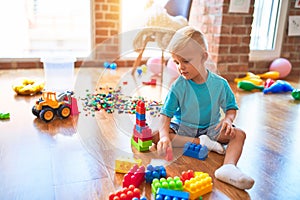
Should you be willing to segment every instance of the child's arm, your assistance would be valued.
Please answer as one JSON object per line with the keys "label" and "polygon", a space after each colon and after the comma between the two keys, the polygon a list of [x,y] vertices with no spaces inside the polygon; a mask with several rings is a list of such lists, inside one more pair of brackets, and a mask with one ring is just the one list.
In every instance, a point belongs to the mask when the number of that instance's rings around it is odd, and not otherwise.
{"label": "child's arm", "polygon": [[236,110],[232,109],[226,111],[224,119],[223,118],[217,126],[216,128],[217,130],[220,126],[221,127],[220,132],[223,131],[225,131],[225,135],[229,135],[233,136],[234,132],[234,130],[232,126],[232,124],[236,116]]}
{"label": "child's arm", "polygon": [[158,154],[163,156],[165,155],[168,148],[168,147],[172,148],[170,136],[169,132],[169,128],[171,120],[172,119],[164,115],[161,115],[161,127],[159,131],[159,138],[160,138],[157,144],[157,148]]}
{"label": "child's arm", "polygon": [[162,121],[161,127],[162,127],[159,131],[159,136],[160,138],[157,144],[157,150],[160,156],[165,156],[168,147],[172,148],[172,146],[177,147],[184,147],[184,145],[188,142],[192,142],[198,144],[199,144],[199,138],[194,138],[186,136],[179,135],[173,134],[175,133],[170,133],[170,126],[171,118],[168,117],[164,115],[161,115],[161,123]]}

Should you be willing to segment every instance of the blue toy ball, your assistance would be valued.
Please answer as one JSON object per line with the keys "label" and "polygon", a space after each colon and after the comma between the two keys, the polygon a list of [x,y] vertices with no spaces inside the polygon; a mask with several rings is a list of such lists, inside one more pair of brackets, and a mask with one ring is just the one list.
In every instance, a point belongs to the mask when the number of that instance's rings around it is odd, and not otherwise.
{"label": "blue toy ball", "polygon": [[104,65],[104,68],[108,69],[109,68],[115,70],[117,68],[117,64],[115,63],[104,62],[103,67]]}

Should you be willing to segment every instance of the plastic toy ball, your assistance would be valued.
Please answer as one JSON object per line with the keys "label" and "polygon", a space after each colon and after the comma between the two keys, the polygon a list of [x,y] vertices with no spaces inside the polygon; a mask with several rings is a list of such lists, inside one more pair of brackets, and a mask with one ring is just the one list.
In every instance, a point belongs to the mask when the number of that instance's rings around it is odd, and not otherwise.
{"label": "plastic toy ball", "polygon": [[283,78],[287,76],[291,72],[292,66],[291,64],[287,59],[283,58],[277,58],[279,59],[275,59],[271,64],[269,68],[270,71],[276,71],[280,73],[279,78]]}
{"label": "plastic toy ball", "polygon": [[174,77],[178,77],[179,75],[176,64],[174,63],[172,59],[169,59],[167,63],[167,67],[166,65],[168,71],[170,75]]}
{"label": "plastic toy ball", "polygon": [[105,66],[103,67],[107,69],[111,69],[115,70],[117,68],[117,64],[115,63],[104,62],[103,66]]}
{"label": "plastic toy ball", "polygon": [[291,94],[294,99],[296,100],[300,100],[300,89],[294,89]]}
{"label": "plastic toy ball", "polygon": [[157,74],[161,73],[161,64],[162,60],[161,62],[161,57],[153,57],[148,59],[146,64],[149,69],[152,73]]}

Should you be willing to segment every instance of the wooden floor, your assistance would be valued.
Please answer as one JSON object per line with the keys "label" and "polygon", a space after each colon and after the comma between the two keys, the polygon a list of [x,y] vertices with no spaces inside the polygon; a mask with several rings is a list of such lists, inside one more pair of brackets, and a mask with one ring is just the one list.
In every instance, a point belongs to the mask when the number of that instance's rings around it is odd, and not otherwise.
{"label": "wooden floor", "polygon": [[[11,120],[0,120],[0,200],[25,199],[61,200],[76,199],[108,199],[108,194],[121,188],[123,175],[114,173],[114,160],[121,156],[142,158],[144,165],[151,163],[156,164],[162,164],[166,166],[168,176],[179,176],[181,172],[190,169],[209,173],[213,180],[213,190],[210,194],[204,195],[204,199],[290,199],[300,199],[299,183],[300,179],[300,147],[300,102],[293,100],[290,94],[271,94],[265,95],[261,92],[247,92],[237,90],[235,84],[231,84],[240,107],[235,124],[247,132],[247,138],[242,156],[238,165],[244,172],[252,176],[256,181],[253,189],[242,191],[215,179],[213,172],[222,164],[223,156],[210,152],[205,162],[182,156],[182,149],[175,149],[174,161],[169,163],[156,157],[154,153],[139,153],[130,147],[130,138],[134,122],[134,115],[102,112],[89,112],[83,110],[82,102],[87,93],[91,93],[100,87],[114,87],[121,86],[124,94],[134,96],[140,96],[159,101],[165,97],[170,81],[165,73],[163,84],[156,86],[143,86],[141,82],[150,80],[150,75],[144,75],[140,77],[130,75],[129,69],[125,68],[114,71],[105,71],[99,68],[81,68],[76,71],[76,80],[75,92],[81,113],[64,120],[57,119],[47,124],[36,118],[31,112],[32,107],[39,96],[17,96],[11,88],[12,82],[18,77],[43,77],[43,70],[0,70],[0,113],[10,112]],[[142,184],[140,188],[147,197],[151,200],[151,192],[149,184]],[[151,128],[155,129],[158,117],[146,116]],[[287,79],[296,88],[300,88],[300,82],[298,78]]]}

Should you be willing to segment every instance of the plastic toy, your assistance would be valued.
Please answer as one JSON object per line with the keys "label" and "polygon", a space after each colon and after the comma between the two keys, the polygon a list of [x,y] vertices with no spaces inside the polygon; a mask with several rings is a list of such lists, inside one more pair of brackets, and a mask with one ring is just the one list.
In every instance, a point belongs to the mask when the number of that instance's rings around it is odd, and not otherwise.
{"label": "plastic toy", "polygon": [[126,187],[120,190],[115,193],[110,193],[109,198],[109,200],[132,200],[133,198],[137,198],[139,199],[141,194],[140,189],[135,187],[134,185],[130,185],[128,188]]}
{"label": "plastic toy", "polygon": [[118,158],[120,159],[115,160],[115,172],[120,173],[128,173],[133,166],[136,165],[141,166],[142,162],[142,160],[140,159],[122,158]]}
{"label": "plastic toy", "polygon": [[163,178],[157,179],[158,178],[153,179],[151,186],[151,190],[153,195],[156,195],[159,188],[163,188],[167,189],[176,190],[182,191],[183,189],[183,184],[179,177],[177,176],[173,177],[175,178],[169,177],[166,179],[167,178]]}
{"label": "plastic toy", "polygon": [[24,78],[19,78],[13,83],[12,87],[15,92],[19,95],[32,95],[36,94],[40,92],[44,89],[45,84],[44,81],[36,79]]}
{"label": "plastic toy", "polygon": [[246,91],[259,90],[263,90],[264,88],[264,86],[263,85],[259,86],[254,84],[251,82],[247,80],[242,80],[244,81],[241,81],[237,83],[237,87]]}
{"label": "plastic toy", "polygon": [[278,93],[291,92],[295,89],[287,82],[282,80],[277,80],[276,82],[272,84],[269,88],[265,88],[263,91],[264,94],[271,93]]}
{"label": "plastic toy", "polygon": [[104,68],[109,69],[113,69],[114,71],[117,67],[117,64],[113,62],[114,63],[104,62],[103,66],[104,64]]}
{"label": "plastic toy", "polygon": [[195,158],[201,160],[205,160],[207,158],[208,154],[208,148],[199,144],[195,144],[190,142],[187,142],[184,147],[183,151],[183,155]]}
{"label": "plastic toy", "polygon": [[279,78],[283,78],[287,76],[287,74],[288,76],[292,68],[292,65],[291,64],[287,59],[283,58],[278,58],[276,59],[270,64],[269,71],[275,71],[279,72],[280,75]]}
{"label": "plastic toy", "polygon": [[148,167],[147,168],[145,172],[145,177],[146,183],[152,183],[153,179],[158,179],[167,177],[166,176],[166,170],[164,166],[155,166],[155,167],[150,164],[146,166]]}
{"label": "plastic toy", "polygon": [[136,123],[133,130],[133,135],[131,139],[131,144],[139,151],[148,151],[150,146],[152,146],[152,131],[146,124],[146,111],[145,104],[143,101],[139,100],[137,103],[136,110]]}
{"label": "plastic toy", "polygon": [[153,58],[149,58],[146,63],[146,64],[148,68],[152,73],[157,74],[161,73],[162,67],[161,69],[162,64],[162,60],[161,57],[151,57]]}
{"label": "plastic toy", "polygon": [[291,94],[294,99],[296,100],[300,100],[300,90],[298,89],[294,89]]}
{"label": "plastic toy", "polygon": [[0,113],[0,120],[10,119],[10,113]]}
{"label": "plastic toy", "polygon": [[156,85],[156,79],[151,79],[151,81],[147,82],[141,82],[145,85]]}
{"label": "plastic toy", "polygon": [[256,74],[261,78],[266,79],[270,78],[271,79],[278,79],[280,77],[280,73],[276,71],[268,71],[270,72],[266,72],[262,74]]}
{"label": "plastic toy", "polygon": [[263,84],[263,80],[257,75],[254,74],[250,72],[247,72],[246,76],[241,78],[236,78],[233,80],[237,83],[238,83],[242,81],[246,81],[245,80],[250,82],[254,84],[255,85],[261,85]]}
{"label": "plastic toy", "polygon": [[189,179],[194,178],[194,171],[193,170],[189,170],[187,171],[183,171],[181,176],[180,177],[181,181],[184,183],[186,182],[184,181],[191,180]]}
{"label": "plastic toy", "polygon": [[171,58],[170,58],[167,63],[167,66],[166,67],[170,75],[174,77],[178,77],[179,76],[179,72],[178,71],[177,66]]}
{"label": "plastic toy", "polygon": [[71,95],[73,95],[73,92],[66,92],[62,93],[57,96],[56,97],[56,92],[48,92],[44,91],[41,98],[37,101],[36,102],[32,109],[32,113],[37,117],[41,119],[46,122],[50,122],[55,116],[56,115],[63,119],[65,119],[69,117],[71,113],[71,109],[70,107],[72,102]]}
{"label": "plastic toy", "polygon": [[134,165],[126,175],[124,176],[123,181],[123,187],[129,187],[130,185],[134,185],[135,187],[139,187],[141,183],[145,180],[145,167],[143,166]]}
{"label": "plastic toy", "polygon": [[206,173],[200,172],[196,172],[198,173],[195,173],[195,177],[190,179],[190,180],[185,181],[184,188],[185,191],[189,192],[190,196],[190,199],[194,199],[199,198],[199,197],[212,191],[212,185],[213,187],[212,178]]}
{"label": "plastic toy", "polygon": [[269,78],[269,79],[266,80],[264,84],[264,88],[268,88],[273,84],[276,82],[274,80]]}
{"label": "plastic toy", "polygon": [[171,147],[168,147],[166,151],[167,151],[166,154],[165,160],[169,161],[173,160],[173,152]]}
{"label": "plastic toy", "polygon": [[190,198],[190,194],[187,192],[181,191],[177,191],[163,188],[159,188],[157,192],[157,194],[155,198],[155,200],[188,200]]}

